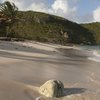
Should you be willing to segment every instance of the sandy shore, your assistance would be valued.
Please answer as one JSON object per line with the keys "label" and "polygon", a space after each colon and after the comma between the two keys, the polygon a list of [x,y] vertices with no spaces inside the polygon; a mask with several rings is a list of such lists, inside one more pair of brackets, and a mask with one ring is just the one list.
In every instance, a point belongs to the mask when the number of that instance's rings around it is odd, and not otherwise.
{"label": "sandy shore", "polygon": [[[63,46],[51,44],[47,44],[35,42],[34,41],[18,42],[12,42],[0,41],[0,100],[100,100],[100,95],[99,97],[100,91],[100,77],[99,79],[100,73],[100,63],[94,62],[87,59],[88,56],[91,56],[91,53],[84,50],[81,50],[74,46],[73,47],[67,46]],[[58,98],[46,98],[42,96],[38,93],[38,87],[40,86],[49,79],[56,79],[60,80],[64,83],[65,87],[65,96],[61,98],[57,99]],[[39,99],[35,99],[39,97],[42,97]]]}

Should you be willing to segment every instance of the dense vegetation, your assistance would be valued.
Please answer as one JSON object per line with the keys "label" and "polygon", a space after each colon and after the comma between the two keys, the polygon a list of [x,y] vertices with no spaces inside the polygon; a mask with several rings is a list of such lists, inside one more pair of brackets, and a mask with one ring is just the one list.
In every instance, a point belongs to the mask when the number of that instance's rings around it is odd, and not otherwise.
{"label": "dense vegetation", "polygon": [[[59,17],[47,14],[38,12],[29,11],[23,12],[25,11],[20,11],[17,13],[16,20],[13,24],[9,31],[10,31],[9,37],[12,37],[24,39],[30,39],[43,42],[48,42],[62,44],[72,43],[79,44],[93,44],[100,43],[99,34],[100,32],[98,32],[98,34],[90,29],[90,27],[86,27],[89,25],[80,25],[76,23],[70,21],[66,19]],[[6,25],[5,27],[4,23],[0,23],[0,36],[6,36]],[[96,25],[95,28],[97,29]]]}
{"label": "dense vegetation", "polygon": [[96,41],[96,44],[100,44],[100,22],[96,22],[96,23],[82,24],[82,26],[88,29],[88,31],[89,29],[92,34],[93,32],[93,35]]}

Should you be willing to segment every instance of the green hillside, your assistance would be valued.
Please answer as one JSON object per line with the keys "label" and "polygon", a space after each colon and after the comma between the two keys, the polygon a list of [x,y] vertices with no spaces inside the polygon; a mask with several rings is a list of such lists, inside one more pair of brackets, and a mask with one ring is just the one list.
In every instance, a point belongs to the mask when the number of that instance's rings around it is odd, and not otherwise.
{"label": "green hillside", "polygon": [[97,23],[84,24],[82,24],[82,26],[88,29],[88,31],[89,29],[91,33],[93,33],[95,39],[97,44],[100,44],[100,22],[95,22]]}
{"label": "green hillside", "polygon": [[[90,28],[88,30],[87,26],[83,25],[80,25],[76,23],[70,21],[63,18],[52,15],[47,14],[43,13],[30,11],[25,12],[19,11],[16,17],[16,21],[13,25],[9,31],[10,31],[9,37],[21,38],[34,40],[44,42],[56,43],[61,44],[73,43],[78,44],[95,44],[96,42],[94,35],[95,34],[94,31],[91,31]],[[6,32],[7,28],[3,23],[1,24],[0,25],[0,36],[6,36]],[[98,40],[98,43],[100,43],[100,40]]]}

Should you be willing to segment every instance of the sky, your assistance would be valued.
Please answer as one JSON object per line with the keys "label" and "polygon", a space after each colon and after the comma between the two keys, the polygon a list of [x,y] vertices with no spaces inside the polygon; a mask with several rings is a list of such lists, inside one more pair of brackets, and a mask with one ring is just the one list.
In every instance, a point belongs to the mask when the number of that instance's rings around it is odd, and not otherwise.
{"label": "sky", "polygon": [[[100,22],[100,0],[9,0],[7,1],[14,2],[15,4],[19,9],[20,10],[24,10],[24,11],[28,10],[39,11],[39,12],[43,12],[55,15],[60,16],[72,21],[79,23],[85,23],[96,22]],[[0,4],[1,3],[5,1],[7,0],[0,0]]]}

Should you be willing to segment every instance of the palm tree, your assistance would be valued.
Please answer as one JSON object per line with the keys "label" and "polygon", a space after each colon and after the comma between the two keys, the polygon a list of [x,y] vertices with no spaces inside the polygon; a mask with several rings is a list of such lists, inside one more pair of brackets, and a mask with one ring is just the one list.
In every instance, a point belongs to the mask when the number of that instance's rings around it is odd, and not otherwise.
{"label": "palm tree", "polygon": [[16,19],[16,15],[18,11],[18,9],[14,3],[10,3],[9,1],[5,1],[4,3],[0,4],[0,12],[2,13],[6,20],[7,30],[6,37],[7,35],[7,38],[10,33],[10,31],[9,33],[10,29],[15,21]]}

